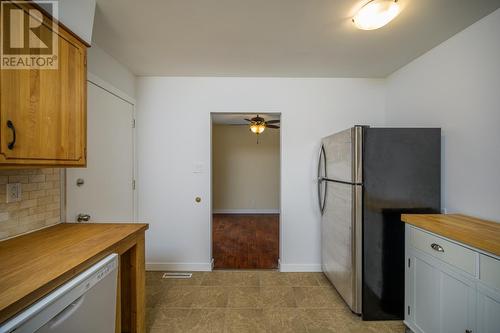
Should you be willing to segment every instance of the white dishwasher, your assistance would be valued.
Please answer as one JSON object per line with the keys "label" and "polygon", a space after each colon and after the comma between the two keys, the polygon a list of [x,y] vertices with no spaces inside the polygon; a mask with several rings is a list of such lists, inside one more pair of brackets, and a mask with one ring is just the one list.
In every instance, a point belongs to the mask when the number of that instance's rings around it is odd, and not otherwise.
{"label": "white dishwasher", "polygon": [[118,254],[112,254],[72,279],[12,318],[0,325],[0,333],[34,333],[113,333],[115,329]]}

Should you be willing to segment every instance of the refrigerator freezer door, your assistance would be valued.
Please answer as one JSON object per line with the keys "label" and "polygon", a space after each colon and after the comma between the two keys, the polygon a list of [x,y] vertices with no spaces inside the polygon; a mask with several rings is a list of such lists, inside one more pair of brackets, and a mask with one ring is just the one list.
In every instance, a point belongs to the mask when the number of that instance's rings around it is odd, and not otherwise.
{"label": "refrigerator freezer door", "polygon": [[362,187],[358,185],[352,185],[329,181],[328,180],[327,185],[325,209],[322,220],[322,267],[324,272],[353,312],[357,313],[361,313],[361,224],[362,226],[361,215]]}
{"label": "refrigerator freezer door", "polygon": [[349,183],[362,183],[362,135],[363,131],[361,126],[356,126],[356,127],[337,133],[323,139],[323,144],[326,155],[326,178]]}
{"label": "refrigerator freezer door", "polygon": [[404,275],[405,269],[404,240],[404,225],[400,220],[401,213],[439,213],[441,193],[440,189],[441,179],[441,134],[439,129],[419,128],[367,128],[364,132],[364,170],[363,251],[363,318],[367,320],[389,320],[402,319],[404,315]]}

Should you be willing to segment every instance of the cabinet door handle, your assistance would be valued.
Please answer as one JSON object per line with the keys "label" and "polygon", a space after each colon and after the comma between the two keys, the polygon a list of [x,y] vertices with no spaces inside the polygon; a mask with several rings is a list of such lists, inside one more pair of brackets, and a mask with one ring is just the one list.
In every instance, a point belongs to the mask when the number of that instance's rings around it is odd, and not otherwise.
{"label": "cabinet door handle", "polygon": [[443,247],[438,244],[434,243],[432,245],[431,243],[431,248],[436,251],[439,252],[444,252],[444,251]]}
{"label": "cabinet door handle", "polygon": [[13,122],[10,120],[8,120],[7,123],[7,127],[11,129],[13,134],[13,139],[12,141],[8,143],[8,148],[9,150],[13,150],[16,142],[16,131]]}

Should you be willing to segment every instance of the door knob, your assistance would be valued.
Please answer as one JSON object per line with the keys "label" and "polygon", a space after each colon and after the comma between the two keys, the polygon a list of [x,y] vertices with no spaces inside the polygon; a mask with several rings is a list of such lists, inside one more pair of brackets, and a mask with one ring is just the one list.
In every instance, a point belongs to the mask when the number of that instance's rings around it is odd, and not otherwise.
{"label": "door knob", "polygon": [[77,221],[81,223],[82,222],[89,222],[91,218],[91,216],[87,214],[79,214],[77,217]]}

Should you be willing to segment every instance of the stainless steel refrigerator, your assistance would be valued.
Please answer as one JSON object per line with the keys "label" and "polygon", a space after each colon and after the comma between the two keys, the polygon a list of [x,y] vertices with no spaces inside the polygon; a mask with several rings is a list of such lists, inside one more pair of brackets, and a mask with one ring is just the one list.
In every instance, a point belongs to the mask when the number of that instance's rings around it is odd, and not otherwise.
{"label": "stainless steel refrigerator", "polygon": [[354,313],[361,314],[364,320],[381,320],[402,319],[404,315],[404,226],[400,219],[401,213],[440,213],[441,188],[441,133],[439,128],[372,128],[365,126],[356,126],[323,139],[318,166],[318,198],[322,219],[322,270]]}

